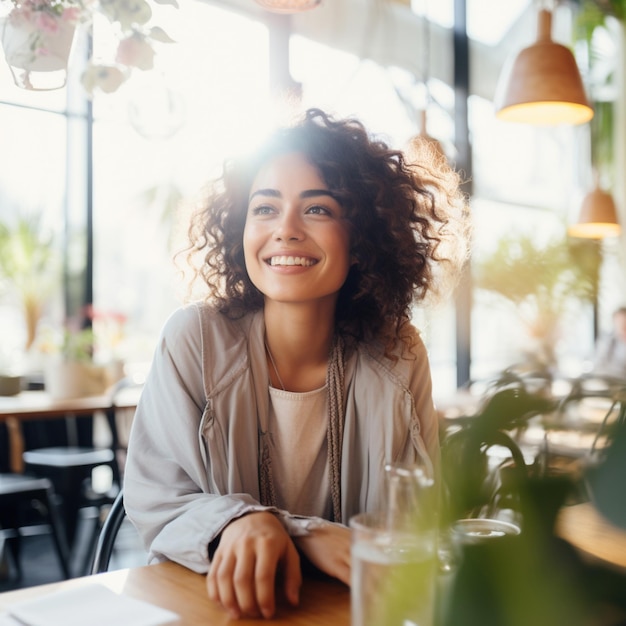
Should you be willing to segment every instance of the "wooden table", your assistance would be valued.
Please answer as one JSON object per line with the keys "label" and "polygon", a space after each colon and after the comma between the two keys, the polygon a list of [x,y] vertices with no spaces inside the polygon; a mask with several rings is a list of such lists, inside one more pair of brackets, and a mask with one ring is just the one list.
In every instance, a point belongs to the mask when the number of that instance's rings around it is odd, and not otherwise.
{"label": "wooden table", "polygon": [[[237,624],[243,626],[257,626],[267,620],[241,619],[233,622],[224,610],[208,599],[205,587],[205,577],[174,563],[170,562],[122,570],[9,592],[0,593],[0,612],[4,612],[11,603],[37,597],[58,590],[94,583],[101,583],[115,592],[125,594],[173,611],[181,616],[178,624],[184,626]],[[626,567],[626,531],[616,528],[601,518],[590,504],[586,503],[564,508],[559,518],[558,526],[559,534],[583,552],[593,558],[598,558],[617,567]],[[346,586],[336,580],[306,578],[300,596],[302,601],[297,609],[279,601],[275,618],[267,621],[278,624],[318,626],[350,626],[350,593]]]}
{"label": "wooden table", "polygon": [[558,534],[572,544],[582,553],[616,567],[626,569],[626,530],[616,527],[602,517],[590,503],[584,503],[562,508],[557,521],[557,528]]}
{"label": "wooden table", "polygon": [[[305,579],[301,593],[300,607],[294,608],[283,602],[278,602],[276,616],[271,620],[247,619],[231,620],[226,611],[208,599],[205,586],[205,577],[174,563],[169,562],[101,574],[0,594],[0,612],[4,612],[11,603],[37,597],[53,591],[87,584],[100,583],[113,590],[173,611],[181,617],[177,624],[184,626],[218,626],[228,624],[255,626],[265,623],[314,626],[350,626],[350,595],[348,587],[337,581],[326,579]],[[89,624],[88,615],[84,623]]]}
{"label": "wooden table", "polygon": [[113,418],[111,413],[118,409],[130,409],[135,407],[141,391],[141,387],[131,387],[114,394],[109,394],[79,398],[65,399],[54,399],[44,391],[26,391],[14,396],[0,397],[0,422],[6,422],[9,438],[10,467],[13,472],[19,473],[23,472],[23,461],[24,443],[21,425],[24,420],[43,419],[53,419],[93,415],[96,411],[101,411]]}

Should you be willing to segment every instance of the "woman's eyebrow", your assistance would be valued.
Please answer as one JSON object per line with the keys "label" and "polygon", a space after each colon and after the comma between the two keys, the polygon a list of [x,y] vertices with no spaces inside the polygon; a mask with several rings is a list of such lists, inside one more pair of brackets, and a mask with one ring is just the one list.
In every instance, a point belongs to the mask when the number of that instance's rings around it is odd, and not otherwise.
{"label": "woman's eyebrow", "polygon": [[309,198],[319,196],[327,196],[333,199],[337,199],[334,193],[327,189],[312,189],[303,191],[300,195],[301,198]]}
{"label": "woman's eyebrow", "polygon": [[255,196],[260,195],[274,197],[279,198],[282,194],[277,190],[267,188],[269,189],[260,189],[253,192],[249,197],[249,201],[253,199]]}
{"label": "woman's eyebrow", "polygon": [[[337,199],[334,193],[327,189],[312,189],[308,190],[305,190],[298,195],[303,199],[320,196],[327,196],[333,199]],[[280,198],[282,195],[279,190],[267,188],[268,189],[260,189],[253,192],[249,197],[249,201],[258,195]]]}

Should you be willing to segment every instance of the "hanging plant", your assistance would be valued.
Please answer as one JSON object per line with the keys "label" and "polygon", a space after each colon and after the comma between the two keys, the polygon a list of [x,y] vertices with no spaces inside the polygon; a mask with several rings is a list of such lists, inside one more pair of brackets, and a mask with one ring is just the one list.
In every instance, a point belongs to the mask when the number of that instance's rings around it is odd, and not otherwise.
{"label": "hanging plant", "polygon": [[[2,38],[6,56],[9,66],[18,68],[26,73],[15,82],[25,88],[45,88],[33,86],[30,76],[36,71],[44,73],[66,67],[75,28],[92,28],[96,16],[105,16],[118,43],[111,58],[90,58],[81,79],[82,85],[90,97],[97,91],[108,93],[115,91],[129,78],[134,70],[152,70],[156,51],[155,44],[174,42],[163,28],[153,23],[153,4],[168,5],[178,9],[177,0],[0,0],[0,6],[8,6],[10,11],[2,28]],[[56,43],[60,35],[64,35],[60,52]],[[63,81],[54,87],[61,87],[66,83],[63,76]]]}
{"label": "hanging plant", "polygon": [[575,0],[586,8],[590,7],[586,10],[591,10],[591,7],[595,7],[602,15],[609,15],[623,21],[626,19],[626,0],[581,0]]}
{"label": "hanging plant", "polygon": [[594,111],[594,116],[590,123],[591,143],[591,165],[600,178],[603,187],[611,188],[613,181],[615,111],[614,106],[617,91],[615,86],[619,47],[609,23],[608,19],[616,19],[622,22],[626,19],[626,0],[574,0],[577,7],[574,31],[574,45],[584,70],[586,84]]}

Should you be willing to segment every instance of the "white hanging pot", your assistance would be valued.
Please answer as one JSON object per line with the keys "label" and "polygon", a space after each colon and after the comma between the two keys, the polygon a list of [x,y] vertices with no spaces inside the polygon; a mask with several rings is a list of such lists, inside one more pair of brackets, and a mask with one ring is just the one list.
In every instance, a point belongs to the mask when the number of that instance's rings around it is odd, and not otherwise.
{"label": "white hanging pot", "polygon": [[22,88],[33,90],[45,90],[61,88],[66,84],[67,67],[76,28],[76,23],[47,13],[36,17],[33,12],[28,13],[20,9],[15,9],[2,21],[1,38],[6,60],[11,70],[16,85]]}

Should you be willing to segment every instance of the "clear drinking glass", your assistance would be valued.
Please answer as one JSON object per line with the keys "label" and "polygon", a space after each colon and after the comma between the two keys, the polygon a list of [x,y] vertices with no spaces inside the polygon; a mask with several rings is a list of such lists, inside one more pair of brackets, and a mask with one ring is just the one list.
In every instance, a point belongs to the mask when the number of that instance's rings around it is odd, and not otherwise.
{"label": "clear drinking glass", "polygon": [[435,603],[435,584],[437,555],[436,542],[436,496],[433,482],[420,467],[390,465],[385,468],[388,492],[385,510],[357,515],[350,520],[352,539],[351,626],[432,626]]}

